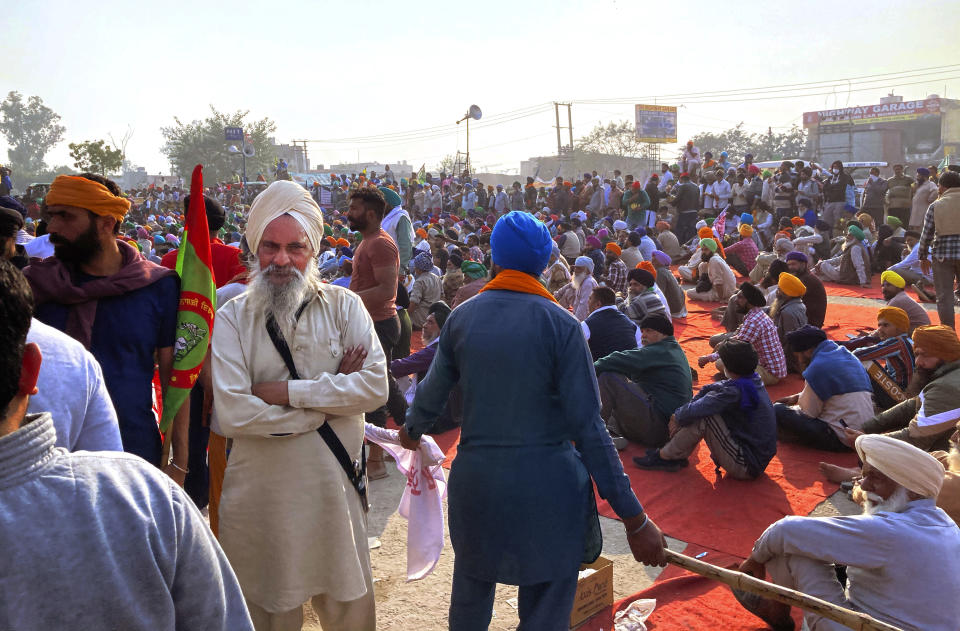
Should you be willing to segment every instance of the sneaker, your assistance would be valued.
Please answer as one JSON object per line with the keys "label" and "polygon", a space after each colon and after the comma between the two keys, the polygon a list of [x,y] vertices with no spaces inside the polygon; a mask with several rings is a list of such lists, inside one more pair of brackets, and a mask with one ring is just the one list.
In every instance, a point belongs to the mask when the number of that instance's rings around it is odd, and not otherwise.
{"label": "sneaker", "polygon": [[644,457],[634,457],[633,462],[638,468],[650,470],[661,470],[671,472],[675,472],[685,467],[689,464],[687,459],[682,459],[668,460],[661,457],[658,449],[649,449]]}
{"label": "sneaker", "polygon": [[619,435],[612,431],[608,430],[608,432],[615,447],[617,451],[621,451],[625,450],[629,443],[627,439]]}

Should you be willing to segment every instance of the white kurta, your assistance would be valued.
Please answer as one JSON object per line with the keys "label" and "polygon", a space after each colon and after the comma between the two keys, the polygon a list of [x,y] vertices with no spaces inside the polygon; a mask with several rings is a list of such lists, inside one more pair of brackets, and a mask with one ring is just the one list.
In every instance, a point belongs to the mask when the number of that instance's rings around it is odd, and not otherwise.
{"label": "white kurta", "polygon": [[[288,371],[266,333],[264,313],[253,313],[246,294],[233,299],[217,312],[212,342],[212,373],[215,397],[214,420],[224,435],[234,439],[224,479],[220,510],[220,542],[236,573],[246,599],[275,614],[297,608],[314,595],[324,594],[337,601],[351,601],[363,596],[371,584],[365,515],[357,494],[331,452],[315,430],[327,420],[353,458],[360,458],[364,429],[364,413],[385,404],[388,393],[385,358],[371,320],[358,295],[343,288],[324,284],[294,328],[283,332],[302,380],[288,382],[290,406],[270,406],[250,393],[253,383],[289,380]],[[336,374],[345,349],[360,344],[368,353],[361,370],[348,375]]]}

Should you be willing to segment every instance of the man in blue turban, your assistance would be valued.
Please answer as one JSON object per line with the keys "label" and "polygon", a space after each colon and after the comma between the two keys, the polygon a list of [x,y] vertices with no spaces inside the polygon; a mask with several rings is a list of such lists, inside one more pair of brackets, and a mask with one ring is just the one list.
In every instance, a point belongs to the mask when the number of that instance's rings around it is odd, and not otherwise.
{"label": "man in blue turban", "polygon": [[459,383],[465,401],[460,445],[449,479],[449,528],[456,557],[449,618],[450,629],[465,630],[489,628],[496,583],[519,585],[520,627],[534,629],[568,628],[580,562],[595,560],[601,549],[591,479],[624,523],[627,540],[637,561],[664,565],[663,537],[656,525],[648,519],[634,494],[599,413],[600,403],[594,367],[579,322],[554,301],[537,278],[548,262],[552,247],[548,229],[525,212],[510,212],[498,221],[491,236],[494,277],[478,295],[454,308],[442,329],[431,369],[419,386],[400,436],[405,447],[416,448],[420,437],[441,415],[452,388]]}

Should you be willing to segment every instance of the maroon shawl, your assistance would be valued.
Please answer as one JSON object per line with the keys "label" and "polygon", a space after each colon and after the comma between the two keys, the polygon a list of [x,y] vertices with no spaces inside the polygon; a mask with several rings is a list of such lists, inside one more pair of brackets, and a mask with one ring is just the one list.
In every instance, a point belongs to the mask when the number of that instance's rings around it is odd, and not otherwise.
{"label": "maroon shawl", "polygon": [[82,343],[86,349],[90,348],[93,324],[96,316],[98,299],[121,295],[152,284],[169,275],[176,275],[175,271],[163,267],[143,258],[137,249],[122,241],[116,241],[122,257],[121,268],[116,274],[91,280],[82,284],[76,284],[70,268],[54,256],[29,265],[23,271],[31,286],[36,307],[49,301],[70,306],[65,332]]}

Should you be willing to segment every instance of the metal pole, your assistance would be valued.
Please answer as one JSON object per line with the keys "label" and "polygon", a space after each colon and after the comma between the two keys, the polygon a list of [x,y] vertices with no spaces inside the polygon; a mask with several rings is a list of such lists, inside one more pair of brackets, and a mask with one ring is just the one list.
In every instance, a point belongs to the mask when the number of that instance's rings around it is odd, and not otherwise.
{"label": "metal pole", "polygon": [[469,175],[470,171],[470,164],[469,141],[469,122],[470,118],[469,115],[466,119],[466,169]]}
{"label": "metal pole", "polygon": [[[245,163],[245,132],[242,131],[242,145],[241,149],[242,163],[242,179],[243,177],[242,189],[245,189],[245,184],[247,180],[246,176]],[[247,191],[243,190],[244,194]]]}
{"label": "metal pole", "polygon": [[559,111],[559,103],[555,102],[554,101],[556,122],[557,141],[558,153],[558,157],[562,155],[562,146],[560,126]]}
{"label": "metal pole", "polygon": [[572,152],[573,146],[572,117],[572,104],[567,104],[568,114],[568,121],[569,143],[569,147]]}

